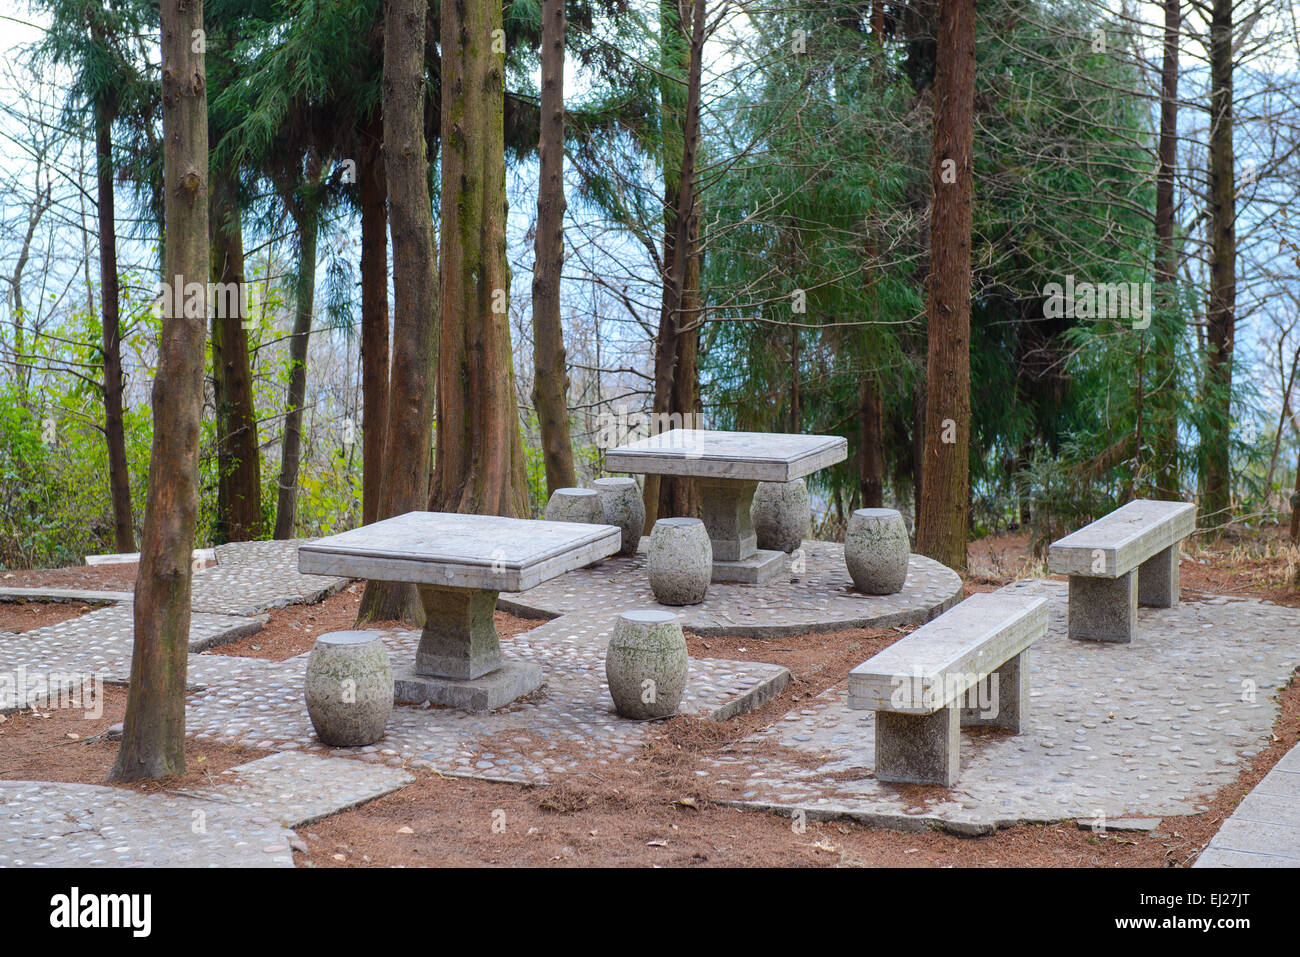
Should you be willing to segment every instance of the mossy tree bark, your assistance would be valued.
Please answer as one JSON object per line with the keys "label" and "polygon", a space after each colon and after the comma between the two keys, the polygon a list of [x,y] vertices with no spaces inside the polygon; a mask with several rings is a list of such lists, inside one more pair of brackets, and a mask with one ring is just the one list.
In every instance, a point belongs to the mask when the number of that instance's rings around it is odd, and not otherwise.
{"label": "mossy tree bark", "polygon": [[211,243],[211,277],[224,290],[236,289],[237,301],[223,293],[217,297],[211,323],[218,476],[218,507],[217,536],[219,541],[246,541],[259,538],[262,530],[260,450],[244,316],[247,306],[241,220],[233,175],[213,175],[210,211]]}
{"label": "mossy tree bark", "polygon": [[[388,0],[385,4],[383,102],[383,160],[393,252],[395,315],[380,493],[376,516],[379,520],[422,508],[428,499],[432,416],[432,377],[439,344],[435,312],[438,297],[436,255],[434,250],[426,142],[423,123],[426,81],[424,72],[426,0]],[[362,601],[357,622],[396,619],[419,625],[425,617],[414,585],[369,581]]]}
{"label": "mossy tree bark", "polygon": [[318,152],[311,150],[307,157],[305,178],[282,187],[282,198],[293,220],[297,240],[298,270],[295,282],[295,321],[289,341],[290,367],[279,478],[277,484],[277,504],[273,536],[277,541],[292,538],[295,530],[302,436],[302,425],[307,383],[307,364],[314,310],[315,278],[319,232],[321,163]]}
{"label": "mossy tree bark", "polygon": [[1204,433],[1201,445],[1203,492],[1201,505],[1202,521],[1213,528],[1229,522],[1231,505],[1230,436],[1231,422],[1231,394],[1235,340],[1236,243],[1235,236],[1235,163],[1233,139],[1233,0],[1213,0],[1209,35],[1211,87],[1210,94],[1209,189],[1210,210],[1210,287],[1206,318],[1206,352],[1203,382],[1202,408]]}
{"label": "mossy tree bark", "polygon": [[1153,366],[1152,403],[1155,420],[1151,442],[1154,456],[1155,494],[1162,499],[1178,500],[1181,496],[1178,462],[1176,368],[1177,337],[1181,334],[1177,296],[1177,251],[1174,233],[1175,220],[1174,195],[1177,145],[1179,36],[1181,19],[1181,0],[1164,0],[1165,26],[1162,67],[1155,220],[1156,248],[1154,268],[1157,290],[1155,322],[1159,323]]}
{"label": "mossy tree bark", "polygon": [[113,517],[115,549],[123,553],[135,551],[129,471],[126,454],[123,401],[123,381],[116,244],[116,233],[111,132],[115,116],[115,105],[102,96],[95,105],[98,215],[101,293],[101,338],[105,427]]}
{"label": "mossy tree bark", "polygon": [[363,417],[362,427],[363,489],[363,525],[376,521],[379,513],[388,404],[390,350],[389,346],[387,210],[386,206],[387,184],[382,145],[384,132],[382,116],[377,112],[362,137],[358,172],[361,206],[361,328],[360,343],[362,366]]}
{"label": "mossy tree bark", "polygon": [[534,368],[533,401],[538,417],[548,494],[559,488],[576,486],[576,479],[567,402],[568,382],[559,293],[563,262],[563,219],[566,208],[563,175],[564,106],[563,101],[564,46],[566,27],[564,0],[543,0],[541,119],[539,143],[540,170],[533,288]]}
{"label": "mossy tree bark", "polygon": [[975,5],[969,0],[940,0],[938,16],[938,47],[934,93],[934,119],[931,170],[930,272],[927,302],[928,338],[926,418],[922,492],[916,537],[916,551],[955,569],[965,569],[969,513],[970,350],[970,315],[974,80],[975,74]]}
{"label": "mossy tree bark", "polygon": [[[159,339],[159,363],[152,393],[154,428],[140,562],[133,605],[135,643],[122,743],[109,778],[120,782],[184,772],[185,695],[191,607],[191,556],[197,512],[197,458],[203,391],[206,308],[198,315],[165,315]],[[205,63],[193,39],[203,27],[203,0],[162,0],[160,7],[165,199],[165,275],[205,288],[209,267],[208,197],[208,139]]]}
{"label": "mossy tree bark", "polygon": [[[705,38],[705,0],[660,0],[661,58],[664,64],[660,106],[664,133],[663,170],[665,185],[665,228],[662,255],[664,273],[660,323],[655,350],[655,387],[652,410],[660,422],[664,416],[681,416],[683,423],[692,422],[699,408],[698,354],[701,301],[700,197],[696,169],[700,138],[700,113],[703,49]],[[693,516],[699,509],[698,493],[692,480],[677,477],[646,475],[644,490],[647,535],[658,517]],[[688,10],[691,24],[688,32],[684,26]]]}
{"label": "mossy tree bark", "polygon": [[501,6],[492,0],[447,0],[441,7],[442,68],[441,161],[441,337],[438,355],[437,445],[430,504],[434,510],[522,516],[529,510],[524,457],[519,425],[508,312],[510,273],[507,262],[504,224],[506,213],[503,121],[504,43]]}

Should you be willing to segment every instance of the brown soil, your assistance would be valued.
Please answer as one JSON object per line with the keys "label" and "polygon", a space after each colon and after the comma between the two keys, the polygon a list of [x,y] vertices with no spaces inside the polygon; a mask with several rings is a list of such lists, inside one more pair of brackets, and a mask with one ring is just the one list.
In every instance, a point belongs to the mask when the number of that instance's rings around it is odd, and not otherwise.
{"label": "brown soil", "polygon": [[[53,781],[70,783],[105,784],[120,745],[103,737],[106,730],[124,719],[127,691],[122,686],[103,686],[101,701],[87,700],[84,708],[36,708],[0,717],[0,779]],[[154,781],[120,786],[139,790],[156,791],[205,783],[210,775],[269,754],[265,751],[187,740],[185,749],[187,772]],[[98,718],[88,716],[98,710],[102,702],[102,713]]]}
{"label": "brown soil", "polygon": [[78,602],[0,601],[0,633],[19,634],[73,619],[92,611],[96,606]]}
{"label": "brown soil", "polygon": [[[317,637],[325,633],[354,628],[364,586],[364,582],[357,582],[316,605],[293,605],[269,611],[269,623],[257,633],[209,650],[205,654],[251,657],[280,661],[311,650]],[[509,637],[538,626],[541,621],[521,618],[499,611],[493,617],[501,637]],[[366,629],[407,628],[412,626],[396,621],[368,623]]]}
{"label": "brown soil", "polygon": [[54,569],[23,569],[0,571],[0,587],[39,587],[107,591],[133,591],[138,567],[136,563],[114,565],[82,566]]}

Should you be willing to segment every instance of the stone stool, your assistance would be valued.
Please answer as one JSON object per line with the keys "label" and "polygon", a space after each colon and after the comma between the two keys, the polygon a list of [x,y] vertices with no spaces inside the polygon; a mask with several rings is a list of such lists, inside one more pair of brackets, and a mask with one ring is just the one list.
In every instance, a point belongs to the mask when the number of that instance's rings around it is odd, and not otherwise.
{"label": "stone stool", "polygon": [[805,480],[799,479],[790,482],[778,483],[759,482],[755,491],[751,508],[751,516],[759,549],[767,549],[791,553],[798,549],[809,529],[811,516],[810,501]]}
{"label": "stone stool", "polygon": [[604,523],[621,527],[623,534],[619,555],[631,555],[636,553],[643,533],[645,521],[645,508],[640,489],[635,479],[624,477],[599,478],[593,483],[601,499],[604,511]]}
{"label": "stone stool", "polygon": [[606,655],[606,678],[616,711],[622,717],[641,720],[666,717],[675,714],[683,694],[688,666],[687,646],[676,614],[657,610],[635,610],[622,613],[616,621]]}
{"label": "stone stool", "polygon": [[599,493],[591,489],[573,488],[562,488],[556,490],[551,496],[544,510],[545,519],[549,521],[595,524],[605,524],[604,511]]}
{"label": "stone stool", "polygon": [[910,550],[906,525],[900,513],[896,509],[856,509],[851,516],[846,529],[844,551],[846,564],[855,585],[862,592],[875,595],[892,594],[901,590],[906,580]]}
{"label": "stone stool", "polygon": [[319,637],[310,655],[306,671],[305,696],[309,716],[322,743],[336,747],[356,747],[374,744],[383,737],[394,702],[394,678],[387,651],[378,632],[354,630],[328,633]]}
{"label": "stone stool", "polygon": [[713,556],[711,543],[705,525],[701,520],[692,518],[669,518],[658,520],[654,525],[650,538],[647,566],[649,582],[656,599],[665,605],[686,605],[700,603],[703,599],[712,576]]}

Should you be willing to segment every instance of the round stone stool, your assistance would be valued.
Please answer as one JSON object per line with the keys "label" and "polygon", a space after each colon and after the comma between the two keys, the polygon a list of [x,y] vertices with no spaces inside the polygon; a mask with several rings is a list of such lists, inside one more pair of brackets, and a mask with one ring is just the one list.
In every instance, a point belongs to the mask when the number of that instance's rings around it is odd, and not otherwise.
{"label": "round stone stool", "polygon": [[606,673],[609,690],[617,712],[622,717],[641,720],[666,717],[675,714],[683,694],[688,665],[687,645],[676,614],[657,610],[635,610],[622,613],[616,621],[606,655]]}
{"label": "round stone stool", "polygon": [[906,580],[910,549],[906,527],[900,512],[891,509],[856,509],[851,516],[846,529],[844,551],[846,563],[851,577],[858,590],[875,595],[892,594],[901,590]]}
{"label": "round stone stool", "polygon": [[649,582],[656,599],[662,604],[679,606],[700,603],[703,599],[712,576],[712,547],[703,521],[693,518],[669,518],[658,520],[654,525],[650,538],[647,566]]}
{"label": "round stone stool", "polygon": [[556,490],[551,496],[544,510],[545,520],[554,521],[593,524],[605,524],[604,511],[599,493],[591,489],[573,488],[562,488]]}
{"label": "round stone stool", "polygon": [[811,514],[809,494],[804,479],[783,483],[758,483],[752,500],[751,517],[756,535],[758,548],[791,553],[799,548],[810,526]]}
{"label": "round stone stool", "polygon": [[310,718],[322,743],[336,747],[356,747],[374,744],[383,737],[394,702],[394,678],[387,651],[378,632],[356,630],[327,633],[317,639],[307,664],[305,684],[305,699]]}
{"label": "round stone stool", "polygon": [[604,512],[604,523],[622,528],[622,545],[618,554],[631,555],[636,553],[643,532],[645,520],[645,509],[640,489],[635,479],[623,477],[597,479],[593,484],[601,499]]}

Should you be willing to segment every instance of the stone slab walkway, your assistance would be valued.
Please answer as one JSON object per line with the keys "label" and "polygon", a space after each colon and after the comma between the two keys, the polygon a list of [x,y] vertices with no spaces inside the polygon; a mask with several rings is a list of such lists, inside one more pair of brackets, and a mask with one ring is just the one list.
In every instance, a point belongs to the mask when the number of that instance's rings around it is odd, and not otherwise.
{"label": "stone slab walkway", "polygon": [[118,787],[42,782],[0,781],[0,866],[75,867],[293,867],[291,844],[295,834],[265,815],[188,796],[138,793]]}
{"label": "stone slab walkway", "polygon": [[1204,808],[1200,800],[1236,774],[1268,739],[1280,707],[1274,695],[1300,663],[1300,611],[1249,599],[1216,598],[1165,609],[1140,609],[1140,636],[1130,645],[1075,641],[1066,636],[1066,583],[1036,580],[1007,587],[1051,599],[1049,633],[1030,650],[1031,698],[1027,730],[1024,734],[963,733],[960,779],[946,792],[882,783],[873,778],[875,713],[848,709],[842,683],[710,763],[711,794],[731,804],[817,818],[850,817],[872,825],[911,830],[937,826],[960,833],[984,833],[1005,825],[1104,816],[1108,819],[1188,814]]}
{"label": "stone slab walkway", "polygon": [[614,614],[625,608],[655,608],[677,613],[684,628],[702,636],[732,636],[770,638],[863,627],[885,628],[925,623],[960,600],[963,582],[955,572],[923,556],[911,555],[905,587],[895,595],[869,596],[853,590],[840,544],[805,540],[801,549],[787,558],[788,568],[778,579],[760,586],[735,583],[711,583],[703,603],[684,607],[659,605],[650,589],[646,569],[648,539],[643,539],[637,555],[614,558],[570,573],[523,592],[500,596],[497,607],[526,615],[554,616],[603,608]]}
{"label": "stone slab walkway", "polygon": [[414,781],[413,775],[397,769],[371,766],[346,759],[290,753],[270,756],[223,771],[212,784],[157,795],[104,786],[0,781],[0,866],[47,866],[292,867],[292,847],[306,848],[291,830],[382,796]]}
{"label": "stone slab walkway", "polygon": [[1243,867],[1300,868],[1300,744],[1290,750],[1241,802],[1237,808],[1211,840],[1192,867],[1198,868],[1239,868]]}

